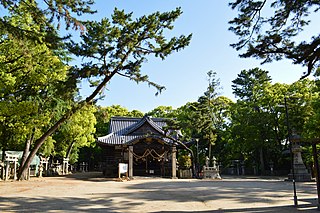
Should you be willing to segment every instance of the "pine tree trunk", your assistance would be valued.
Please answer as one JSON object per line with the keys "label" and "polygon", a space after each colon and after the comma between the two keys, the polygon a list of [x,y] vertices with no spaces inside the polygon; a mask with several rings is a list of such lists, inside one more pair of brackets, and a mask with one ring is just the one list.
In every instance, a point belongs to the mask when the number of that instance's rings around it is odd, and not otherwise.
{"label": "pine tree trunk", "polygon": [[74,141],[69,145],[68,150],[66,154],[66,158],[70,158],[71,152],[73,147],[75,143],[75,141]]}
{"label": "pine tree trunk", "polygon": [[[3,162],[4,165],[5,156],[5,152],[6,152],[8,148],[7,137],[7,132],[4,124],[4,130],[1,138],[0,139],[2,143],[2,157],[1,161]],[[5,178],[5,167],[3,164],[3,166],[0,172],[1,172],[1,179],[4,180]]]}
{"label": "pine tree trunk", "polygon": [[[24,165],[27,159],[30,149],[30,147],[34,139],[35,129],[36,128],[33,128],[30,138],[26,140],[25,144],[25,148],[23,153],[21,161],[21,165]],[[26,180],[27,178],[27,171],[25,171],[25,172],[21,174],[21,180]],[[20,167],[18,173],[19,173],[21,169],[22,171],[22,167]]]}
{"label": "pine tree trunk", "polygon": [[[25,143],[25,147],[21,161],[21,165],[24,165],[27,159],[29,152],[31,143],[30,139],[27,139]],[[19,180],[27,180],[27,172],[28,170],[23,171],[25,172],[21,172],[21,178],[20,176]],[[19,175],[20,171],[22,171],[22,166],[20,166],[18,173]],[[29,168],[28,166],[27,170]]]}
{"label": "pine tree trunk", "polygon": [[109,75],[104,78],[104,79],[97,87],[92,93],[91,95],[87,97],[87,98],[71,108],[71,110],[65,113],[60,120],[59,120],[50,128],[38,139],[35,141],[35,145],[34,147],[28,156],[27,161],[23,164],[21,164],[21,168],[18,173],[18,180],[22,180],[22,173],[23,175],[27,171],[30,166],[32,160],[35,156],[39,149],[48,137],[52,134],[66,121],[75,113],[86,105],[92,102],[95,97],[100,93],[105,86],[110,80],[117,72],[119,70],[115,70]]}
{"label": "pine tree trunk", "polygon": [[24,164],[21,165],[21,168],[18,173],[18,180],[23,180],[23,174],[27,172],[27,171],[30,166],[31,162],[35,156],[39,149],[48,137],[53,133],[66,121],[76,112],[80,109],[86,105],[86,102],[82,102],[77,106],[73,107],[73,109],[66,114],[59,120],[46,132],[38,139],[35,141],[35,145],[34,147],[28,156],[27,159]]}
{"label": "pine tree trunk", "polygon": [[4,162],[6,149],[3,147],[2,153],[2,157],[1,161],[3,162],[3,167],[1,167],[1,172],[0,170],[1,174],[1,179],[4,180],[5,178],[5,169]]}

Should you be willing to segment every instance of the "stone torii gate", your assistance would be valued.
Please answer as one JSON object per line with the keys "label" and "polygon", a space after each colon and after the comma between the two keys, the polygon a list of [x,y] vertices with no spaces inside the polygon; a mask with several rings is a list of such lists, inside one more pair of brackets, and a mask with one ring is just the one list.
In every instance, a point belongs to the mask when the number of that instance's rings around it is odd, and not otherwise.
{"label": "stone torii gate", "polygon": [[6,152],[4,161],[6,166],[5,173],[5,180],[8,180],[10,177],[10,164],[14,163],[12,164],[14,165],[13,172],[14,174],[13,179],[16,180],[17,178],[17,164],[19,155],[11,154],[12,153],[7,153]]}

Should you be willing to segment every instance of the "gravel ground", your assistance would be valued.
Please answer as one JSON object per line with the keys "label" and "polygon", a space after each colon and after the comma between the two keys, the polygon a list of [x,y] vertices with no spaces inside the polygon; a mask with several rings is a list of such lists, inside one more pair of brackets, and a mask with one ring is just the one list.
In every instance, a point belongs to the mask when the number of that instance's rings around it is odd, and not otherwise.
{"label": "gravel ground", "polygon": [[243,212],[256,213],[269,212],[316,212],[317,194],[315,182],[297,183],[297,192],[299,205],[298,209],[293,207],[293,196],[292,183],[285,181],[281,178],[231,177],[225,177],[221,180],[172,179],[152,178],[135,178],[134,180],[121,182],[116,180],[103,178],[100,173],[79,173],[61,177],[54,177],[34,178],[29,181],[9,182],[0,181],[0,212],[203,212],[232,212],[236,213]]}

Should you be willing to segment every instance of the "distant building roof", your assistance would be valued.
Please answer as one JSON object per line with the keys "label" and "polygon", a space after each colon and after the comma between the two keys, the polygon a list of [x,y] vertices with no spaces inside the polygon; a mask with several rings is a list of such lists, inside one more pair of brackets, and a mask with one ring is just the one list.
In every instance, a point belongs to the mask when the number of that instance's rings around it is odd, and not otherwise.
{"label": "distant building roof", "polygon": [[[166,133],[163,128],[163,127],[167,126],[167,119],[163,118],[153,118],[146,116],[142,118],[120,117],[112,117],[110,122],[109,133],[108,135],[101,137],[97,139],[98,143],[102,144],[115,145],[127,145],[132,143],[140,139],[147,138],[157,138],[162,140],[168,144],[172,144],[173,142],[172,140],[165,137]],[[178,135],[181,135],[180,131],[176,131],[176,135],[175,139],[177,139]],[[172,131],[167,131],[171,136]]]}

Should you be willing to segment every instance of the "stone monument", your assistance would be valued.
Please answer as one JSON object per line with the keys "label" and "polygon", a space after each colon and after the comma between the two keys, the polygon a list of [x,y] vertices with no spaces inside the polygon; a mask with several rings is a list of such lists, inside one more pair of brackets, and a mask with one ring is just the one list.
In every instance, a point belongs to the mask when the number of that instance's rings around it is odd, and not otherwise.
{"label": "stone monument", "polygon": [[[311,176],[303,162],[301,155],[301,150],[302,152],[301,146],[295,143],[294,142],[292,146],[293,160],[294,174],[294,178],[296,182],[301,182],[312,181]],[[292,169],[289,175],[288,173],[288,180],[293,180],[293,174]]]}
{"label": "stone monument", "polygon": [[212,161],[212,165],[214,166],[210,167],[209,164],[209,160],[210,160],[207,156],[206,159],[206,164],[207,165],[203,166],[203,178],[208,179],[221,179],[219,172],[219,166],[218,168],[216,161],[216,159],[213,155]]}

